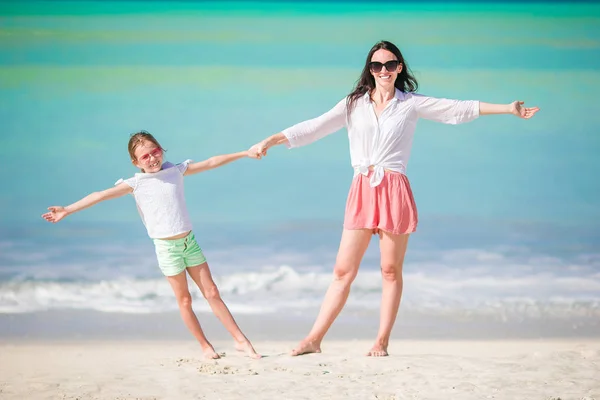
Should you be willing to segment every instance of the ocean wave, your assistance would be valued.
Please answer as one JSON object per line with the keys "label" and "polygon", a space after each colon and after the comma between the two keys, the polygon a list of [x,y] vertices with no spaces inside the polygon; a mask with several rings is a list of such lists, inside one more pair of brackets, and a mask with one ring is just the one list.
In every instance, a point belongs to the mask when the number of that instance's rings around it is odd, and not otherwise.
{"label": "ocean wave", "polygon": [[[561,276],[546,272],[520,276],[492,276],[466,269],[459,271],[438,269],[435,273],[424,273],[414,264],[404,275],[404,292],[401,310],[430,315],[465,317],[474,316],[487,316],[503,321],[536,318],[600,318],[600,278],[595,272],[584,276]],[[116,313],[158,313],[177,309],[175,299],[169,285],[163,278],[151,279],[118,278],[93,282],[87,281],[0,281],[0,313],[23,313],[57,309],[85,309]],[[233,313],[250,314],[288,311],[300,313],[306,310],[315,313],[332,279],[331,272],[302,272],[287,265],[250,272],[239,272],[213,276],[223,297]],[[353,285],[347,308],[374,312],[379,308],[381,293],[381,276],[378,270],[360,271]],[[190,288],[194,301],[194,309],[199,312],[209,312],[210,308],[190,281]]]}

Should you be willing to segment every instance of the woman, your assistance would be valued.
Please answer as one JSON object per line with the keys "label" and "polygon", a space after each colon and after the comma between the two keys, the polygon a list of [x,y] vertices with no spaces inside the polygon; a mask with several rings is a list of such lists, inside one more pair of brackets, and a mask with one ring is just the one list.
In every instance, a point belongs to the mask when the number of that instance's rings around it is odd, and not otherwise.
{"label": "woman", "polygon": [[320,352],[320,345],[326,333],[346,302],[352,282],[357,274],[359,266],[373,234],[378,233],[380,238],[381,271],[383,280],[379,332],[368,356],[387,356],[389,339],[397,315],[403,288],[402,269],[409,236],[416,229],[418,220],[417,211],[408,179],[405,174],[417,120],[423,118],[449,124],[457,124],[471,121],[481,115],[510,114],[527,119],[531,118],[540,108],[525,108],[520,100],[505,105],[434,98],[415,94],[418,86],[398,48],[390,42],[380,41],[369,51],[364,68],[355,89],[332,109],[319,117],[295,125],[256,144],[251,150],[263,155],[274,145],[284,144],[289,148],[307,145],[345,127],[348,131],[351,161],[355,172],[347,200],[342,237],[334,269],[334,278],[327,292],[318,316],[308,336],[292,351],[292,355]]}

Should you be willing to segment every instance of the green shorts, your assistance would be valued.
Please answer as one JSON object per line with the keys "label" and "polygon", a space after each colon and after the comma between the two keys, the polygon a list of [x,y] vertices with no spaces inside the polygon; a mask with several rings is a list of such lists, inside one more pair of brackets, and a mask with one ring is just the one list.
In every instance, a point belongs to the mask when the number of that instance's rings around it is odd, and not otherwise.
{"label": "green shorts", "polygon": [[193,232],[191,232],[184,238],[170,240],[158,239],[154,239],[155,249],[160,269],[165,276],[173,276],[182,272],[188,267],[197,266],[206,262],[205,256],[196,241]]}

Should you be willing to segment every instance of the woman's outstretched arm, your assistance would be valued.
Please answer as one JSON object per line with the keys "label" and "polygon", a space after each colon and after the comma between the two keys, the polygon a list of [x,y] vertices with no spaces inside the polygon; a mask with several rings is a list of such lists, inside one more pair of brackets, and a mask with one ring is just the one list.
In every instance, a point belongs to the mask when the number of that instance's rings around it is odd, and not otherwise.
{"label": "woman's outstretched arm", "polygon": [[534,116],[539,109],[538,107],[523,107],[523,101],[517,101],[507,104],[492,104],[479,101],[438,98],[417,94],[413,94],[414,105],[419,117],[448,124],[459,124],[469,122],[481,116],[485,115],[512,114],[521,118],[528,119]]}
{"label": "woman's outstretched arm", "polygon": [[267,150],[271,147],[280,144],[284,144],[288,147],[298,147],[310,144],[318,140],[343,128],[346,124],[346,99],[343,99],[327,112],[315,118],[301,122],[286,129],[281,132],[271,136],[258,143],[251,148],[251,152],[257,152],[262,155],[266,155]]}
{"label": "woman's outstretched arm", "polygon": [[512,114],[516,116],[521,118],[528,119],[532,117],[539,111],[539,107],[523,107],[524,101],[515,101],[509,104],[493,104],[481,102],[479,104],[479,109],[480,115],[505,114]]}

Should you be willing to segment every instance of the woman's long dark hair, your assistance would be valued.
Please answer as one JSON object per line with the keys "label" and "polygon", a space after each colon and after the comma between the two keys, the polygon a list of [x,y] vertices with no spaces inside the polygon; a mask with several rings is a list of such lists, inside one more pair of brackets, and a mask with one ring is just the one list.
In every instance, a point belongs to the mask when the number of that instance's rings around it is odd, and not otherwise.
{"label": "woman's long dark hair", "polygon": [[395,81],[394,86],[403,92],[414,92],[418,89],[418,85],[417,81],[410,70],[398,47],[392,43],[387,41],[380,41],[373,46],[369,52],[366,59],[364,68],[356,85],[352,92],[347,96],[347,111],[348,119],[357,99],[361,97],[366,93],[371,93],[375,88],[375,82],[374,78],[371,74],[369,64],[374,53],[378,50],[382,49],[387,50],[394,54],[403,67],[401,71],[398,75]]}

